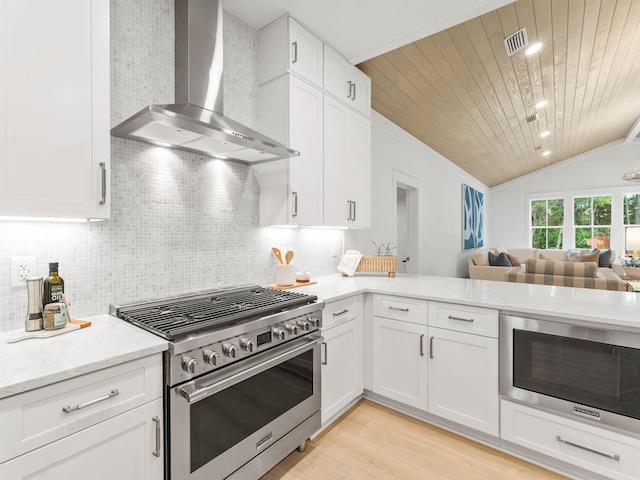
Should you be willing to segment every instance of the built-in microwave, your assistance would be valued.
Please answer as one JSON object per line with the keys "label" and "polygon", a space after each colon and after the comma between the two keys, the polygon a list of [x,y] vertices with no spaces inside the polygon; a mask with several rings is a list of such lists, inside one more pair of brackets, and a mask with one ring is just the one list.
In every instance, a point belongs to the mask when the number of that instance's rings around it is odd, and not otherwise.
{"label": "built-in microwave", "polygon": [[503,397],[587,422],[640,434],[640,334],[607,329],[579,326],[548,319],[525,318],[511,315],[500,315],[500,392]]}

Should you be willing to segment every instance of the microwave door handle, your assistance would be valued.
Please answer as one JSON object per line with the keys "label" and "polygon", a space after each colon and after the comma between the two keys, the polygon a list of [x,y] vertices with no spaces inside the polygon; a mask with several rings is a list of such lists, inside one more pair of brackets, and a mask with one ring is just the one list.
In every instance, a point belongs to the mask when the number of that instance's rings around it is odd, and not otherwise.
{"label": "microwave door handle", "polygon": [[313,344],[317,344],[323,337],[314,337],[302,345],[270,358],[260,363],[247,368],[220,381],[209,385],[202,385],[196,382],[191,382],[178,387],[180,395],[186,399],[188,403],[194,403],[200,400],[236,384],[296,356],[300,353],[309,349]]}

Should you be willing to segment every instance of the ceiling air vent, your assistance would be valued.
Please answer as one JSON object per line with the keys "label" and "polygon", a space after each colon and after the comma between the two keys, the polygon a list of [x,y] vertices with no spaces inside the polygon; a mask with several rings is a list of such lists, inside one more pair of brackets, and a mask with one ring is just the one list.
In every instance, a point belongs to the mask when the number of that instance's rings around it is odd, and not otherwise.
{"label": "ceiling air vent", "polygon": [[526,30],[526,27],[525,27],[505,39],[504,40],[505,47],[508,55],[509,56],[524,48],[528,45],[528,38]]}
{"label": "ceiling air vent", "polygon": [[540,151],[544,148],[541,145],[540,146],[536,146],[534,147],[534,151]]}
{"label": "ceiling air vent", "polygon": [[538,116],[536,112],[535,114],[529,116],[525,118],[525,122],[528,124],[530,124],[538,120]]}

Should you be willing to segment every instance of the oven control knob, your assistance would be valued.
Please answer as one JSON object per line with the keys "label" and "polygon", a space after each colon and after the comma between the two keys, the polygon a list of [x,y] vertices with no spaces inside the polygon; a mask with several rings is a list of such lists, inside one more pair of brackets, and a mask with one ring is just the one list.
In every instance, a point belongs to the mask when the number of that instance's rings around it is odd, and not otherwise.
{"label": "oven control knob", "polygon": [[321,326],[321,322],[320,318],[312,316],[310,316],[309,315],[308,320],[314,327],[319,327]]}
{"label": "oven control knob", "polygon": [[188,355],[186,355],[182,357],[182,366],[185,371],[189,373],[195,373],[195,370],[198,363],[198,361],[194,358]]}
{"label": "oven control knob", "polygon": [[218,361],[218,353],[215,351],[211,349],[205,349],[203,353],[203,356],[206,363],[213,366],[217,365]]}
{"label": "oven control knob", "polygon": [[237,350],[237,346],[233,344],[229,343],[224,343],[223,348],[224,354],[228,357],[232,358],[236,358]]}
{"label": "oven control knob", "polygon": [[255,343],[251,339],[247,338],[243,338],[242,340],[241,338],[241,345],[244,350],[248,352],[253,352],[254,350]]}
{"label": "oven control knob", "polygon": [[286,338],[286,333],[285,329],[277,327],[278,328],[273,328],[272,332],[273,332],[274,337],[279,340],[285,340]]}
{"label": "oven control knob", "polygon": [[303,330],[307,331],[310,329],[311,323],[307,320],[298,320],[297,323],[300,327]]}
{"label": "oven control knob", "polygon": [[284,326],[288,333],[295,335],[296,335],[299,333],[299,329],[298,325],[292,324],[285,324]]}

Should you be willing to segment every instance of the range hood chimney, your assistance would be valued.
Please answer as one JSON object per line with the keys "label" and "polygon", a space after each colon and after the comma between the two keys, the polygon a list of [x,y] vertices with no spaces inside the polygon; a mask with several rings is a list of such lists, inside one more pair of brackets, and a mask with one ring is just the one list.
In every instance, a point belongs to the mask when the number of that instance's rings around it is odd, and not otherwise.
{"label": "range hood chimney", "polygon": [[158,145],[186,150],[217,158],[253,164],[283,158],[298,156],[299,152],[225,117],[223,109],[223,0],[175,0],[175,36],[176,40],[175,59],[175,104],[157,105],[148,106],[113,128],[110,134],[120,137],[131,138]]}

